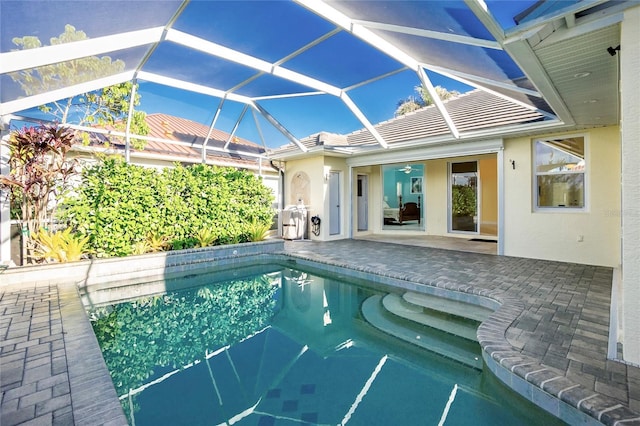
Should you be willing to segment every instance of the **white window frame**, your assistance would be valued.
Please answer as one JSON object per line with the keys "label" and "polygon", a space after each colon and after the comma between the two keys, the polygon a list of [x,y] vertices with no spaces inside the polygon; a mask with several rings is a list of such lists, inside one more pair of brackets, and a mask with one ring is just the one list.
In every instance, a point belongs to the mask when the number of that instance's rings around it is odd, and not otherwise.
{"label": "white window frame", "polygon": [[[536,138],[532,142],[532,180],[533,212],[549,212],[568,213],[587,212],[589,203],[588,190],[590,186],[590,179],[589,142],[587,134],[574,134],[570,135],[561,135],[553,137]],[[541,172],[537,172],[537,152],[536,147],[539,142],[550,142],[560,139],[569,139],[571,138],[582,138],[584,142],[584,159],[585,165],[583,171]],[[551,175],[564,175],[567,174],[583,174],[583,197],[584,199],[582,207],[562,206],[539,206],[538,183],[538,176]]]}

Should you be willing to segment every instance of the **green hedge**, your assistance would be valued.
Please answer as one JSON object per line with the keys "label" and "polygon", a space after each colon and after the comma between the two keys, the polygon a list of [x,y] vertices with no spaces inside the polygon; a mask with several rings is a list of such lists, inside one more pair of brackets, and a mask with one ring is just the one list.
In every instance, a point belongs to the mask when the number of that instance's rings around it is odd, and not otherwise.
{"label": "green hedge", "polygon": [[109,158],[98,164],[83,169],[82,180],[74,195],[63,201],[60,218],[82,236],[89,237],[88,247],[99,257],[132,255],[135,245],[148,239],[150,235],[164,237],[170,249],[189,248],[198,245],[197,234],[204,229],[211,229],[217,237],[213,244],[228,244],[248,241],[252,224],[270,224],[274,214],[272,207],[273,196],[270,189],[263,185],[261,179],[250,173],[230,168],[202,165],[185,167],[178,165],[161,171],[128,164],[118,158]]}

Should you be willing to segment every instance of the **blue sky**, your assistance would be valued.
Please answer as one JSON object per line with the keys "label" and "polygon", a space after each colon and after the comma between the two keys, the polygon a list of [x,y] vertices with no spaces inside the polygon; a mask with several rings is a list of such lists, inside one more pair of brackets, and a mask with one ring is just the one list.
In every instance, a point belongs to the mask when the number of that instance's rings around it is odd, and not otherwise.
{"label": "blue sky", "polygon": [[[300,139],[321,131],[345,134],[365,127],[339,99],[330,95],[317,95],[281,100],[267,100],[259,102],[296,137]],[[136,108],[149,114],[162,113],[189,119],[209,126],[220,102],[219,98],[147,82],[140,82],[139,91],[142,103]],[[407,71],[349,93],[356,104],[373,124],[393,118],[398,101],[417,94],[414,89],[420,83],[415,73]],[[244,104],[226,100],[215,127],[230,133],[241,114]],[[257,113],[261,133],[268,147],[275,147],[287,143],[287,138]],[[263,144],[250,108],[245,114],[236,134],[259,144]],[[434,84],[463,92],[470,88],[455,81],[437,77],[433,79]],[[35,108],[27,111],[25,115],[36,118],[47,117]]]}
{"label": "blue sky", "polygon": [[[268,100],[259,102],[296,137],[300,139],[321,131],[345,134],[365,127],[339,99],[330,95],[316,95],[282,100]],[[139,108],[148,114],[161,113],[178,116],[209,125],[213,119],[220,100],[213,97],[150,83],[141,82],[140,86],[141,104]],[[420,84],[417,75],[409,70],[348,93],[371,123],[375,124],[393,118],[398,101],[416,95],[414,88]],[[226,100],[215,127],[231,133],[244,105],[230,101]],[[260,135],[256,127],[253,114],[249,111],[245,114],[236,134],[239,136],[261,144]],[[288,143],[288,139],[260,117],[259,125],[267,146],[273,147]],[[451,90],[466,92],[470,87],[456,81],[436,75],[430,75],[434,85],[439,85]]]}
{"label": "blue sky", "polygon": [[[345,134],[365,127],[340,100],[329,95],[323,95],[272,101],[260,101],[262,105],[286,127],[295,137],[300,138],[323,131]],[[416,95],[414,88],[421,83],[413,71],[406,71],[348,93],[373,125],[393,118],[398,101]],[[209,125],[219,104],[218,99],[150,84],[142,83],[140,90],[143,99],[140,108],[148,113],[162,112],[187,118]],[[250,51],[250,53],[273,59],[279,57],[281,46],[268,44],[268,40],[279,37],[288,30],[285,26],[269,25],[267,29],[261,26],[260,16],[250,16],[246,31],[240,35],[240,40],[225,39],[224,44],[235,48],[236,44],[246,47],[248,38],[262,46],[262,52]],[[497,20],[506,28],[513,26],[513,17],[531,4],[533,0],[489,0],[488,3]],[[216,127],[227,132],[231,131],[244,106],[226,101]],[[259,119],[260,128],[268,146],[278,146],[289,141],[266,121]],[[236,134],[261,144],[252,113],[248,113],[244,117]],[[436,74],[429,74],[433,84],[462,92],[470,90],[469,86]],[[310,28],[321,26],[323,30],[315,29],[313,38],[327,30],[315,17],[308,17],[308,22],[296,21],[296,31],[301,31],[305,26]],[[237,24],[230,10],[222,10],[224,21],[230,28]],[[184,16],[185,21],[179,22],[177,27],[190,25],[192,20],[202,19],[197,13]],[[288,3],[280,3],[274,14],[286,16],[290,12]],[[337,44],[337,48],[347,52],[350,47]],[[259,34],[251,34],[251,26],[257,27]],[[223,29],[209,28],[205,31],[223,31]],[[234,32],[225,30],[223,36],[227,36]]]}
{"label": "blue sky", "polygon": [[[275,61],[332,29],[331,24],[289,2],[192,2],[174,25],[175,30],[191,32],[198,37],[210,38],[221,44],[269,62]],[[104,3],[80,3],[67,14],[54,13],[62,2],[39,2],[28,19],[7,20],[3,12],[3,52],[14,48],[9,41],[12,36],[37,35],[45,44],[49,37],[59,35],[67,22],[86,32],[88,38],[99,37],[113,31],[126,31],[162,24],[175,10],[176,5],[161,1],[162,8],[146,2],[131,2],[133,7],[139,9],[134,15],[109,21],[112,25],[104,25],[103,21],[110,7]],[[360,41],[342,33],[331,37],[328,41],[287,61],[284,66],[339,87],[345,87],[402,67],[392,60]],[[323,131],[345,134],[365,127],[339,99],[328,94],[284,99],[258,101],[298,139]],[[223,89],[233,87],[256,72],[172,43],[162,43],[155,52],[176,54],[180,56],[154,55],[145,64],[145,70]],[[216,98],[146,82],[139,81],[142,100],[139,109],[149,113],[164,113],[190,119],[207,125],[211,123],[220,100]],[[408,70],[350,91],[349,95],[372,124],[391,119],[399,101],[416,95],[414,88],[420,83],[416,73]],[[440,13],[452,23],[462,26],[455,31],[469,31],[475,35],[483,36],[484,29],[474,27],[462,2],[424,1],[425,7],[417,9],[412,23],[417,26],[432,13]],[[512,17],[533,4],[534,0],[487,0],[490,9],[505,29],[513,25]],[[302,90],[272,76],[263,79],[261,84],[250,83],[242,88],[250,96],[279,90],[281,84],[287,94]],[[242,104],[226,101],[216,127],[227,132],[231,131],[243,108]],[[263,118],[258,118],[259,125],[268,147],[289,143],[287,139]],[[249,112],[244,117],[236,135],[261,143],[253,114]],[[145,55],[146,47],[109,54],[126,62],[127,68],[133,69]],[[463,93],[471,88],[436,74],[429,74],[433,84]],[[23,16],[18,12],[32,3],[10,2],[16,9],[14,16]],[[437,21],[431,24],[437,29],[446,23]],[[210,16],[213,8],[216,19],[212,24]],[[385,7],[373,2],[370,7]],[[290,25],[273,25],[283,21]]]}

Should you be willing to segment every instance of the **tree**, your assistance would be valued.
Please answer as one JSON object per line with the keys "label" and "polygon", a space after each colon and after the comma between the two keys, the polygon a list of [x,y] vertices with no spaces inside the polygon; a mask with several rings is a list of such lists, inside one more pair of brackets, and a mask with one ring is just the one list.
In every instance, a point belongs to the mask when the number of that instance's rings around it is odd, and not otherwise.
{"label": "tree", "polygon": [[60,198],[69,187],[69,181],[75,170],[75,163],[67,160],[66,155],[73,144],[74,134],[68,129],[54,125],[47,125],[36,127],[26,127],[19,131],[12,133],[9,139],[9,145],[10,155],[9,160],[10,174],[0,176],[0,188],[9,190],[12,207],[21,213],[19,220],[23,234],[23,259],[29,258],[30,254],[26,244],[29,236],[34,236],[39,233],[40,227],[50,224],[55,214],[55,203],[50,203],[55,197]]}
{"label": "tree", "polygon": [[[95,91],[53,102],[39,107],[41,111],[52,115],[59,123],[64,125],[72,120],[80,125],[108,127],[118,130],[124,130],[127,121],[133,83],[125,82]],[[122,72],[126,64],[120,60],[113,61],[109,56],[91,56],[15,72],[10,74],[13,81],[19,84],[25,94],[29,96],[78,84]],[[63,33],[50,39],[50,45],[57,45],[88,39],[87,34],[67,24]],[[131,129],[134,134],[145,135],[149,133],[149,128],[146,122],[146,113],[134,110]],[[13,42],[20,50],[42,47],[42,42],[35,36],[14,37]],[[134,147],[140,149],[144,147],[144,141],[136,140],[132,142]],[[140,95],[136,92],[134,106],[140,105]],[[82,138],[85,143],[89,143],[89,136],[83,133]]]}
{"label": "tree", "polygon": [[[421,85],[414,88],[419,97],[411,96],[398,102],[395,114],[396,117],[406,114],[419,109],[434,104],[433,100],[430,95],[425,86]],[[446,100],[461,94],[457,91],[450,91],[441,86],[436,86],[435,90],[441,100]]]}

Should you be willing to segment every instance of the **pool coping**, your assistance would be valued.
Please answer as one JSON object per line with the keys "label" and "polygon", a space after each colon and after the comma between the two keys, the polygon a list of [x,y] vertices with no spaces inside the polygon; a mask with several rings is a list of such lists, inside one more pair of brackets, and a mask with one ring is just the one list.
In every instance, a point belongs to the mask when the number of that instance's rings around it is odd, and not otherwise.
{"label": "pool coping", "polygon": [[365,265],[358,265],[325,260],[313,253],[302,251],[286,252],[286,258],[295,258],[297,264],[311,266],[321,264],[328,266],[329,272],[345,274],[382,284],[417,292],[421,292],[462,301],[496,309],[488,319],[480,324],[477,334],[485,363],[491,372],[504,384],[534,404],[569,424],[622,426],[632,424],[640,424],[640,415],[622,404],[617,400],[589,389],[542,365],[538,359],[522,354],[508,342],[506,336],[507,330],[525,308],[521,300],[503,293],[449,280],[429,279],[420,274],[410,273],[399,273]]}
{"label": "pool coping", "polygon": [[[0,292],[23,291],[37,287],[56,287],[57,292],[64,344],[67,378],[69,383],[70,405],[74,425],[94,425],[115,426],[129,425],[81,298],[81,293],[86,287],[107,281],[116,285],[123,281],[144,278],[155,279],[168,275],[200,270],[211,265],[227,267],[265,254],[283,252],[283,240],[269,240],[260,242],[157,253],[123,258],[94,259],[68,264],[53,264],[12,268],[2,271]],[[40,417],[32,417],[33,421],[40,421]]]}
{"label": "pool coping", "polygon": [[[430,279],[419,273],[400,273],[366,265],[358,265],[324,259],[305,251],[286,251],[282,239],[268,242],[137,256],[126,259],[104,259],[82,262],[75,265],[46,265],[30,271],[28,266],[14,274],[23,276],[7,279],[13,271],[2,273],[1,291],[22,285],[54,285],[58,288],[74,420],[74,424],[128,424],[123,411],[83,305],[80,294],[86,285],[99,285],[100,280],[109,277],[111,283],[121,282],[124,278],[122,265],[129,262],[131,280],[160,267],[162,272],[158,276],[168,273],[181,273],[208,267],[212,264],[227,267],[257,256],[263,261],[272,259],[312,267],[322,265],[331,272],[369,280],[375,283],[451,298],[492,308],[496,311],[479,326],[477,335],[481,346],[483,359],[489,370],[503,383],[533,403],[570,424],[605,424],[615,426],[640,423],[640,416],[613,398],[599,394],[541,365],[540,360],[522,354],[507,341],[506,331],[525,307],[521,300],[503,293],[448,280]],[[116,272],[112,269],[116,263],[120,266]]]}

